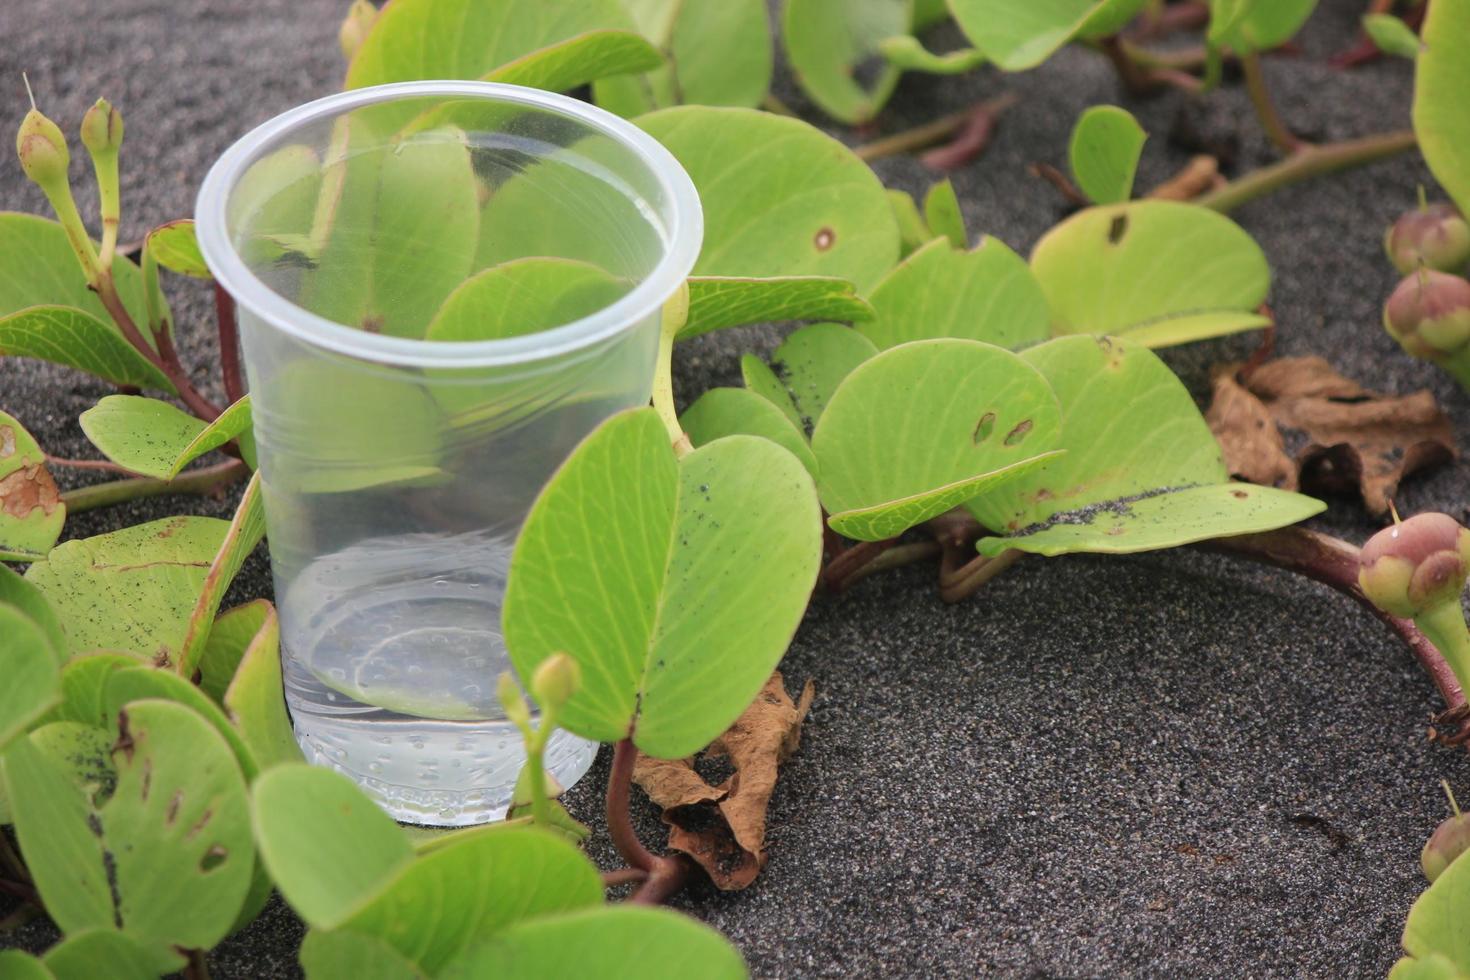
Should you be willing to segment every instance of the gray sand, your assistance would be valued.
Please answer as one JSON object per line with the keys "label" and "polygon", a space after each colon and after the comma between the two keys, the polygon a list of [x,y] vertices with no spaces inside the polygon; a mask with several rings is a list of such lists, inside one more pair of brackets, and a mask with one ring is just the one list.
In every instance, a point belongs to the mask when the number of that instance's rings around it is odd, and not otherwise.
{"label": "gray sand", "polygon": [[[1424,741],[1434,693],[1402,647],[1345,599],[1291,576],[1189,551],[1116,559],[1028,560],[964,605],[944,606],[933,592],[931,568],[910,568],[815,602],[783,667],[793,688],[811,677],[819,692],[800,753],[786,769],[771,812],[770,866],[752,889],[735,895],[696,886],[677,904],[729,934],[759,976],[1381,976],[1394,959],[1404,914],[1423,885],[1416,852],[1443,812],[1438,778],[1464,784],[1464,756]],[[114,99],[126,118],[124,240],[188,212],[207,164],[245,129],[292,105],[333,91],[342,73],[334,32],[345,3],[337,0],[116,0],[6,0],[0,8],[0,79],[9,79],[0,132],[12,133],[25,108],[17,73],[27,69],[45,109],[70,130],[98,94]],[[1470,432],[1470,400],[1443,375],[1404,356],[1378,326],[1378,308],[1396,279],[1380,252],[1380,231],[1429,178],[1421,162],[1412,157],[1284,191],[1236,215],[1265,248],[1277,277],[1272,294],[1285,353],[1325,353],[1346,375],[1392,393],[1432,387],[1463,433]],[[1104,62],[1072,49],[1030,74],[907,79],[882,124],[898,130],[1009,88],[1023,95],[982,160],[954,175],[972,229],[996,235],[1023,252],[1063,213],[1055,192],[1025,172],[1032,160],[1063,164],[1069,125],[1085,105],[1124,99]],[[1411,71],[1401,60],[1338,74],[1322,60],[1348,42],[1362,3],[1325,2],[1303,36],[1303,55],[1270,58],[1267,72],[1289,120],[1312,140],[1343,138],[1406,125]],[[1171,132],[1234,147],[1235,173],[1271,159],[1238,84],[1197,104],[1177,94],[1129,105],[1152,134],[1138,182],[1148,188],[1188,157]],[[91,455],[75,419],[106,387],[63,369],[11,361],[0,364],[0,401],[58,455]],[[293,977],[301,924],[280,903],[212,956],[215,977]],[[738,383],[738,352],[770,347],[780,331],[761,327],[705,338],[678,354],[678,382],[686,400],[710,385]],[[80,537],[177,510],[226,515],[231,501],[157,500],[76,517],[67,534]],[[1464,512],[1464,462],[1412,481],[1398,495],[1400,509]],[[173,283],[185,357],[198,364],[214,322],[204,289]],[[1248,339],[1194,344],[1169,359],[1197,391],[1211,363],[1247,352]],[[44,205],[7,153],[0,165],[0,207],[37,211]],[[1336,501],[1319,525],[1359,541],[1375,528],[1352,500]],[[575,813],[599,828],[598,796],[607,757],[569,797]],[[886,183],[919,193],[932,178],[914,159],[879,164]],[[256,556],[228,601],[269,594],[264,561]],[[779,94],[808,118],[819,118],[788,83]],[[33,948],[49,940],[33,926],[12,939]],[[591,850],[605,864],[614,860],[600,835]],[[653,812],[642,806],[644,832],[655,840]]]}

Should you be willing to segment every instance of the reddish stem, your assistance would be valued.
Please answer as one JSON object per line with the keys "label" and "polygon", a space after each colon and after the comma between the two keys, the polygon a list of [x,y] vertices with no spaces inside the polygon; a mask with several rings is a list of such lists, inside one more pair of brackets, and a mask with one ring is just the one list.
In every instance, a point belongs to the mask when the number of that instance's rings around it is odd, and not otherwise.
{"label": "reddish stem", "polygon": [[829,563],[823,573],[823,581],[828,589],[835,592],[840,590],[844,582],[852,573],[895,545],[898,539],[894,538],[880,541],[864,541],[845,549]]}
{"label": "reddish stem", "polygon": [[245,390],[239,355],[239,338],[235,304],[233,299],[223,287],[215,283],[215,304],[217,316],[221,371],[227,399],[231,404],[240,400],[245,394]]}
{"label": "reddish stem", "polygon": [[629,884],[639,884],[647,880],[649,876],[647,872],[641,869],[628,867],[604,872],[601,875],[604,888],[614,888]]}
{"label": "reddish stem", "polygon": [[117,473],[129,476],[139,476],[140,474],[107,460],[83,460],[58,457],[46,454],[46,462],[48,466],[88,470],[97,470]]}
{"label": "reddish stem", "polygon": [[972,109],[952,140],[947,144],[923,154],[920,159],[923,164],[932,169],[942,171],[954,170],[978,158],[989,144],[1001,114],[1010,103],[1001,104],[999,99],[979,105]]}
{"label": "reddish stem", "polygon": [[677,854],[660,858],[646,881],[629,899],[630,903],[642,905],[654,905],[661,904],[684,887],[688,880],[691,866],[689,861],[682,855]]}
{"label": "reddish stem", "polygon": [[619,853],[630,867],[652,874],[660,860],[648,851],[638,837],[632,825],[630,811],[630,789],[637,750],[629,737],[615,744],[613,761],[607,789],[606,812],[610,836]]}
{"label": "reddish stem", "polygon": [[104,275],[96,288],[100,300],[129,343],[165,375],[174,386],[181,400],[201,419],[212,422],[220,413],[220,409],[201,395],[188,379],[179,360],[170,335],[165,327],[154,335],[159,347],[156,351],[147,343],[120,298],[110,275]]}

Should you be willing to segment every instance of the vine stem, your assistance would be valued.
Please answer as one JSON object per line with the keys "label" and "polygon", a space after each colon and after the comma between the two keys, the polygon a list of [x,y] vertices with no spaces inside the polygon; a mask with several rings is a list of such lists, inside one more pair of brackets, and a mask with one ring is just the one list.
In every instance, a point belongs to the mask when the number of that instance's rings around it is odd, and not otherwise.
{"label": "vine stem", "polygon": [[1358,585],[1359,548],[1339,539],[1299,527],[1289,527],[1280,530],[1216,539],[1195,546],[1205,550],[1235,555],[1298,573],[1331,587],[1351,598],[1395,631],[1410,649],[1437,688],[1450,713],[1466,707],[1465,694],[1445,658],[1413,622],[1382,611],[1365,596]]}
{"label": "vine stem", "polygon": [[1294,153],[1303,148],[1303,143],[1285,123],[1269,94],[1259,53],[1251,52],[1240,55],[1240,62],[1243,70],[1247,91],[1256,114],[1271,141],[1285,153]]}
{"label": "vine stem", "polygon": [[1327,144],[1305,146],[1287,159],[1245,175],[1197,198],[1194,203],[1225,213],[1259,197],[1307,179],[1370,163],[1410,150],[1416,146],[1414,133],[1404,130]]}
{"label": "vine stem", "polygon": [[117,293],[114,281],[110,273],[101,276],[96,285],[96,291],[101,302],[130,344],[159,369],[172,383],[180,398],[197,416],[206,421],[212,421],[220,415],[220,409],[201,395],[188,379],[177,356],[166,328],[154,334],[160,345],[156,352],[145,340]]}
{"label": "vine stem", "polygon": [[922,541],[890,548],[849,573],[832,587],[837,591],[841,591],[874,574],[926,560],[940,555],[940,544],[936,541]]}
{"label": "vine stem", "polygon": [[687,882],[690,872],[690,863],[682,854],[658,858],[657,863],[648,878],[628,900],[631,904],[648,905],[660,904],[682,889]]}
{"label": "vine stem", "polygon": [[610,871],[604,871],[601,876],[604,888],[610,889],[629,884],[640,884],[647,880],[649,874],[640,868],[626,867]]}
{"label": "vine stem", "polygon": [[248,474],[249,468],[240,460],[231,460],[223,463],[201,468],[181,475],[173,480],[149,478],[132,478],[106,482],[65,492],[60,496],[71,514],[137,499],[170,494],[185,494],[206,495],[224,489]]}
{"label": "vine stem", "polygon": [[630,790],[637,751],[630,738],[624,738],[615,745],[612,767],[608,782],[606,804],[609,833],[617,850],[630,867],[651,875],[661,860],[649,852],[638,837],[632,825],[630,813]]}
{"label": "vine stem", "polygon": [[897,544],[896,538],[877,541],[863,541],[841,551],[827,566],[822,575],[823,582],[830,591],[840,591],[853,572],[867,564]]}
{"label": "vine stem", "polygon": [[223,287],[216,283],[214,287],[219,341],[221,374],[227,399],[232,405],[246,395],[240,363],[238,325],[234,300]]}
{"label": "vine stem", "polygon": [[138,475],[133,471],[107,460],[87,460],[58,457],[46,454],[46,466],[88,470],[97,470],[134,476]]}
{"label": "vine stem", "polygon": [[982,587],[1024,557],[1024,553],[1016,549],[1007,549],[994,557],[979,555],[959,568],[950,567],[947,562],[941,566],[939,585],[941,599],[948,603],[956,603],[972,595]]}
{"label": "vine stem", "polygon": [[867,162],[927,148],[953,135],[979,115],[998,116],[1017,103],[1020,98],[1013,93],[1003,93],[998,96],[957,112],[946,115],[927,123],[854,147],[853,153]]}

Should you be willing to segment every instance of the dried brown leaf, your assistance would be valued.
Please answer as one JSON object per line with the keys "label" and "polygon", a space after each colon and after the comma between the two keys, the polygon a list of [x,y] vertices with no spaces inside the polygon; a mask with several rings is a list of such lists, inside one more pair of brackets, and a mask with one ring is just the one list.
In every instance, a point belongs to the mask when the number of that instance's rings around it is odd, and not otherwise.
{"label": "dried brown leaf", "polygon": [[[1294,484],[1309,493],[1360,493],[1367,509],[1375,515],[1387,514],[1390,499],[1405,476],[1458,455],[1450,422],[1426,389],[1401,397],[1373,392],[1340,375],[1321,357],[1295,357],[1266,361],[1240,380],[1240,364],[1223,365],[1215,372],[1214,397],[1207,417],[1233,474],[1256,483],[1292,488]],[[1283,463],[1292,464],[1294,472],[1284,470]]]}
{"label": "dried brown leaf", "polygon": [[660,760],[638,755],[633,778],[664,811],[662,820],[670,827],[669,848],[686,854],[701,865],[721,890],[740,890],[752,883],[766,862],[764,844],[767,808],[778,778],[780,764],[787,760],[799,745],[801,727],[815,692],[809,681],[795,703],[786,692],[781,674],[775,671],[753,703],[728,730],[704,751],[707,758],[729,757],[734,773],[718,786],[711,786],[696,771],[693,759]]}

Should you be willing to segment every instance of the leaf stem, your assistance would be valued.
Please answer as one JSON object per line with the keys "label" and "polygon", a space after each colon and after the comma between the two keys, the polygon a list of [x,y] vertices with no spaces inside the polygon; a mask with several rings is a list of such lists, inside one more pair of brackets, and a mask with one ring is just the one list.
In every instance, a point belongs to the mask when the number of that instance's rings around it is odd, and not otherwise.
{"label": "leaf stem", "polygon": [[609,889],[629,884],[640,884],[649,878],[648,872],[641,869],[630,867],[625,867],[616,870],[603,872],[601,876],[604,888]]}
{"label": "leaf stem", "polygon": [[658,859],[648,878],[628,900],[631,904],[646,905],[654,905],[661,904],[684,887],[688,880],[690,869],[690,862],[682,855],[672,855]]}
{"label": "leaf stem", "polygon": [[146,342],[118,294],[114,280],[110,272],[101,275],[95,288],[101,302],[131,345],[161,371],[174,386],[180,398],[197,416],[206,421],[213,421],[220,413],[220,409],[202,396],[188,379],[180,363],[169,332],[166,328],[155,332],[154,336],[159,345],[157,351]]}
{"label": "leaf stem", "polygon": [[220,363],[222,377],[227,400],[232,404],[240,400],[246,394],[240,360],[238,325],[234,300],[223,287],[216,283],[214,287],[217,319]]}
{"label": "leaf stem", "polygon": [[946,115],[927,123],[858,146],[853,149],[855,155],[867,162],[928,148],[952,136],[981,112],[996,117],[1017,103],[1019,97],[1013,93],[1003,93],[998,96],[957,112]]}
{"label": "leaf stem", "polygon": [[687,281],[666,303],[663,309],[660,336],[656,360],[652,394],[653,407],[665,425],[676,455],[682,458],[694,449],[690,439],[682,429],[674,402],[672,375],[672,355],[676,337],[687,321],[689,308],[689,291]]}
{"label": "leaf stem", "polygon": [[45,458],[47,466],[89,470],[97,470],[122,474],[132,476],[139,476],[136,472],[107,460],[83,460],[58,457],[47,454]]}
{"label": "leaf stem", "polygon": [[630,789],[637,750],[629,737],[615,744],[613,761],[607,788],[606,813],[610,836],[619,853],[630,867],[651,874],[660,861],[644,847],[632,825],[630,811]]}
{"label": "leaf stem", "polygon": [[897,544],[897,537],[878,541],[863,541],[845,549],[830,561],[823,573],[823,580],[830,591],[840,591],[848,577],[854,572]]}
{"label": "leaf stem", "polygon": [[972,595],[982,587],[1024,557],[1024,553],[1016,549],[1007,549],[993,558],[980,555],[956,569],[941,568],[939,584],[941,599],[948,603],[956,603]]}
{"label": "leaf stem", "polygon": [[1242,53],[1239,59],[1243,70],[1247,91],[1256,114],[1270,140],[1285,153],[1294,153],[1303,148],[1302,142],[1285,123],[1270,96],[1258,52]]}
{"label": "leaf stem", "polygon": [[865,564],[855,569],[834,586],[834,591],[841,591],[874,574],[926,560],[938,556],[941,552],[941,547],[937,541],[922,541],[893,547],[876,556]]}
{"label": "leaf stem", "polygon": [[1259,197],[1307,179],[1370,163],[1410,150],[1416,146],[1414,133],[1404,130],[1327,144],[1306,146],[1286,159],[1243,176],[1197,198],[1195,203],[1225,213]]}
{"label": "leaf stem", "polygon": [[132,478],[106,482],[65,492],[60,496],[71,514],[137,499],[170,494],[207,495],[226,488],[249,473],[249,469],[241,460],[230,461],[190,471],[172,480],[149,478]]}

